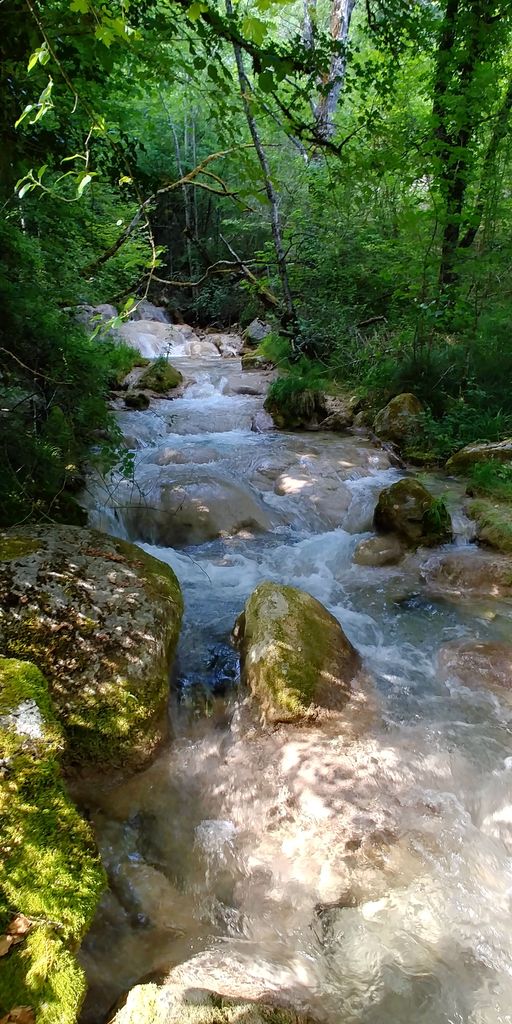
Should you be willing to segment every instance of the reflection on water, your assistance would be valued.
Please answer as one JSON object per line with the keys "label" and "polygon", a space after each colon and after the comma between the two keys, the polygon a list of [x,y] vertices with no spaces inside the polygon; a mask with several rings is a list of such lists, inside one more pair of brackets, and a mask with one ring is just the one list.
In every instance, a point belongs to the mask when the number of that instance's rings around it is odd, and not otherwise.
{"label": "reflection on water", "polygon": [[[399,475],[384,454],[360,439],[318,434],[254,434],[249,425],[261,398],[236,394],[241,372],[235,359],[202,364],[182,361],[196,381],[183,397],[146,413],[123,413],[123,429],[145,440],[138,456],[137,483],[151,484],[153,499],[162,509],[162,483],[206,479],[193,467],[215,466],[215,483],[230,482],[229,529],[218,528],[219,491],[204,483],[206,534],[178,550],[153,546],[144,535],[144,513],[135,521],[120,508],[97,518],[132,536],[175,569],[185,594],[186,612],[179,657],[180,696],[173,695],[174,743],[146,772],[99,798],[92,815],[111,884],[81,955],[92,986],[82,1019],[85,1024],[99,1024],[120,993],[151,972],[163,977],[178,963],[187,983],[196,976],[233,994],[280,993],[280,997],[332,1024],[511,1024],[512,1009],[512,705],[505,690],[482,687],[457,676],[457,660],[438,653],[462,641],[510,640],[510,602],[429,590],[419,553],[395,568],[371,569],[351,564],[354,546],[369,533],[377,493]],[[262,733],[237,693],[237,663],[228,636],[248,594],[262,578],[285,581],[309,591],[331,609],[363,656],[366,671],[341,721],[315,729],[291,728]],[[470,531],[460,508],[460,489],[433,479],[457,513],[458,544],[467,542]],[[263,522],[246,520],[247,500],[262,511]]]}

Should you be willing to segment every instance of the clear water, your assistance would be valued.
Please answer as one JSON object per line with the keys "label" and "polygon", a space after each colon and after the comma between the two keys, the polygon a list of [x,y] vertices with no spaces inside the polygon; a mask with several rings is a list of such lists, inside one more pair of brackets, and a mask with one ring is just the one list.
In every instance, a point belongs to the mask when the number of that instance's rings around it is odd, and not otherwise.
{"label": "clear water", "polygon": [[[97,524],[133,539],[174,568],[183,588],[186,610],[178,661],[179,687],[170,701],[174,741],[147,771],[98,799],[92,815],[111,884],[81,955],[92,987],[82,1017],[84,1024],[100,1024],[118,995],[147,975],[165,976],[174,966],[234,994],[271,994],[332,1024],[509,1024],[512,1020],[512,703],[503,692],[466,685],[438,670],[438,650],[459,639],[505,639],[510,636],[510,605],[490,599],[456,601],[430,595],[421,578],[421,554],[392,569],[361,568],[351,561],[358,540],[369,535],[377,492],[400,475],[384,454],[360,438],[323,434],[253,433],[250,425],[263,399],[236,393],[241,373],[237,360],[194,361],[181,358],[180,365],[195,381],[180,400],[158,402],[151,411],[121,414],[123,428],[137,446],[135,481],[110,481],[107,496],[96,483]],[[311,592],[335,614],[364,659],[365,670],[347,710],[343,728],[293,728],[264,732],[256,725],[237,687],[237,662],[228,637],[248,594],[263,578],[287,582]],[[460,488],[435,477],[428,482],[453,508],[458,545],[467,544],[472,532],[461,510]],[[218,520],[226,524],[226,536],[210,536]],[[161,544],[175,530],[172,548]]]}

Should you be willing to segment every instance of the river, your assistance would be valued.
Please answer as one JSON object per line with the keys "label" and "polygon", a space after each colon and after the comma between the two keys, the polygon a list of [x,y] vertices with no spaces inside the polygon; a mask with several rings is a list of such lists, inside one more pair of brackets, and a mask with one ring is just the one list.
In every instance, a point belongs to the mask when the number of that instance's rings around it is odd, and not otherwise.
{"label": "river", "polygon": [[[510,636],[510,604],[498,597],[435,592],[425,584],[432,559],[462,549],[479,558],[461,507],[461,486],[434,475],[428,483],[451,507],[458,536],[443,552],[420,552],[396,567],[365,568],[352,562],[355,545],[372,534],[372,513],[380,490],[404,474],[365,438],[327,433],[254,432],[250,427],[263,402],[265,375],[241,373],[238,359],[191,358],[171,352],[172,361],[192,382],[179,399],[154,401],[147,412],[118,412],[119,422],[135,452],[134,481],[111,480],[107,494],[96,485],[95,525],[131,539],[173,567],[181,583],[186,609],[171,699],[173,739],[147,771],[99,797],[91,813],[110,884],[80,956],[91,986],[81,1019],[84,1024],[102,1024],[118,996],[145,976],[164,977],[171,967],[190,960],[235,992],[270,993],[330,1024],[505,1024],[512,1022],[512,703],[494,690],[475,685],[440,667],[439,652],[463,640],[502,640]],[[228,637],[249,593],[264,578],[285,582],[309,591],[332,611],[364,659],[364,672],[350,702],[342,732],[325,727],[260,729],[238,689],[238,662]]]}

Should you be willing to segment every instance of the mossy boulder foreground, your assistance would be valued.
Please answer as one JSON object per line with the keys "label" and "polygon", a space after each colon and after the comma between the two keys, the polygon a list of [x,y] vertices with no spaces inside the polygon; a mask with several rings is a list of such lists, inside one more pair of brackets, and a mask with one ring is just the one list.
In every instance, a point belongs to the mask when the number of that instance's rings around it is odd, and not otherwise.
{"label": "mossy boulder foreground", "polygon": [[508,502],[493,501],[482,498],[470,502],[466,510],[470,517],[474,519],[477,529],[477,538],[480,543],[505,553],[512,554],[512,504]]}
{"label": "mossy boulder foreground", "polygon": [[445,467],[448,472],[456,474],[465,472],[473,466],[483,462],[489,462],[512,463],[512,439],[509,438],[500,442],[494,442],[471,444],[460,450],[450,457]]}
{"label": "mossy boulder foreground", "polygon": [[146,761],[165,734],[167,726],[166,707],[170,668],[178,637],[182,613],[182,600],[179,584],[170,568],[127,542],[113,539],[97,531],[65,526],[43,526],[0,532],[0,654],[34,662],[47,679],[55,712],[64,734],[63,764],[68,772],[134,771]]}
{"label": "mossy boulder foreground", "polygon": [[395,533],[411,547],[426,546],[435,546],[448,542],[452,539],[452,525],[450,516],[443,501],[434,498],[426,488],[415,478],[405,478],[384,489],[380,494],[374,515],[374,521],[376,528],[384,533]]}
{"label": "mossy boulder foreground", "polygon": [[138,385],[140,388],[150,390],[158,394],[165,394],[178,386],[183,382],[183,375],[169,363],[165,358],[162,357],[155,360],[144,372],[138,379]]}
{"label": "mossy boulder foreground", "polygon": [[[73,955],[90,923],[104,883],[104,877],[90,828],[81,818],[67,795],[60,778],[59,759],[66,742],[54,713],[47,683],[35,665],[0,657],[0,946],[3,954],[0,963],[0,1018],[45,1024],[74,1024],[86,989],[85,978]],[[25,1015],[15,1016],[20,1009],[25,1008]]]}
{"label": "mossy boulder foreground", "polygon": [[145,984],[132,989],[125,1004],[117,1013],[113,1019],[112,1024],[315,1024],[312,1020],[291,1010],[262,1003],[226,998],[216,993],[201,989],[193,989],[183,990],[180,986]]}
{"label": "mossy boulder foreground", "polygon": [[314,719],[321,709],[339,711],[350,697],[351,681],[360,665],[360,657],[347,638],[337,620],[312,596],[296,588],[265,581],[258,586],[249,598],[235,628],[235,639],[240,645],[242,678],[260,707],[262,719],[268,723],[291,722]]}
{"label": "mossy boulder foreground", "polygon": [[420,417],[424,407],[417,397],[410,393],[403,393],[393,398],[376,416],[373,427],[375,434],[380,438],[399,444],[406,440],[417,430]]}

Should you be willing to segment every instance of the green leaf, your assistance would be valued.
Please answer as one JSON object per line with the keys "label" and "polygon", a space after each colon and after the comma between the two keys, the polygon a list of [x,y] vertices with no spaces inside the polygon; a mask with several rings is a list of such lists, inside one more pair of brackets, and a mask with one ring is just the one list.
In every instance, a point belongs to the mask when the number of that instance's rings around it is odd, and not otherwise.
{"label": "green leaf", "polygon": [[268,69],[259,74],[258,79],[258,83],[263,92],[267,93],[271,93],[274,89],[275,85],[273,74]]}
{"label": "green leaf", "polygon": [[33,190],[35,186],[32,181],[28,181],[19,189],[18,193],[18,197],[20,200],[29,192]]}
{"label": "green leaf", "polygon": [[134,307],[136,300],[134,296],[129,296],[125,303],[124,304],[122,310],[123,314],[128,312]]}
{"label": "green leaf", "polygon": [[115,38],[115,34],[113,30],[104,24],[96,27],[95,32],[95,37],[107,47],[110,47]]}
{"label": "green leaf", "polygon": [[89,185],[92,180],[92,174],[86,172],[80,179],[77,186],[77,195],[81,196],[86,187]]}
{"label": "green leaf", "polygon": [[133,178],[127,175],[122,175],[119,179],[118,183],[121,185],[127,183],[132,183],[133,179]]}
{"label": "green leaf", "polygon": [[194,22],[198,21],[201,16],[204,12],[208,11],[208,5],[203,3],[198,0],[193,0],[195,1],[191,4],[186,13],[190,21]]}
{"label": "green leaf", "polygon": [[90,7],[89,0],[73,0],[70,4],[70,9],[76,12],[85,14],[89,12]]}
{"label": "green leaf", "polygon": [[22,113],[15,123],[14,127],[17,128],[34,108],[34,104],[28,104],[24,109]]}
{"label": "green leaf", "polygon": [[38,169],[37,174],[38,179],[40,182],[44,174],[47,169],[48,164],[44,164]]}
{"label": "green leaf", "polygon": [[248,38],[258,45],[262,44],[267,32],[267,25],[260,19],[256,17],[247,15],[242,22],[242,30]]}

